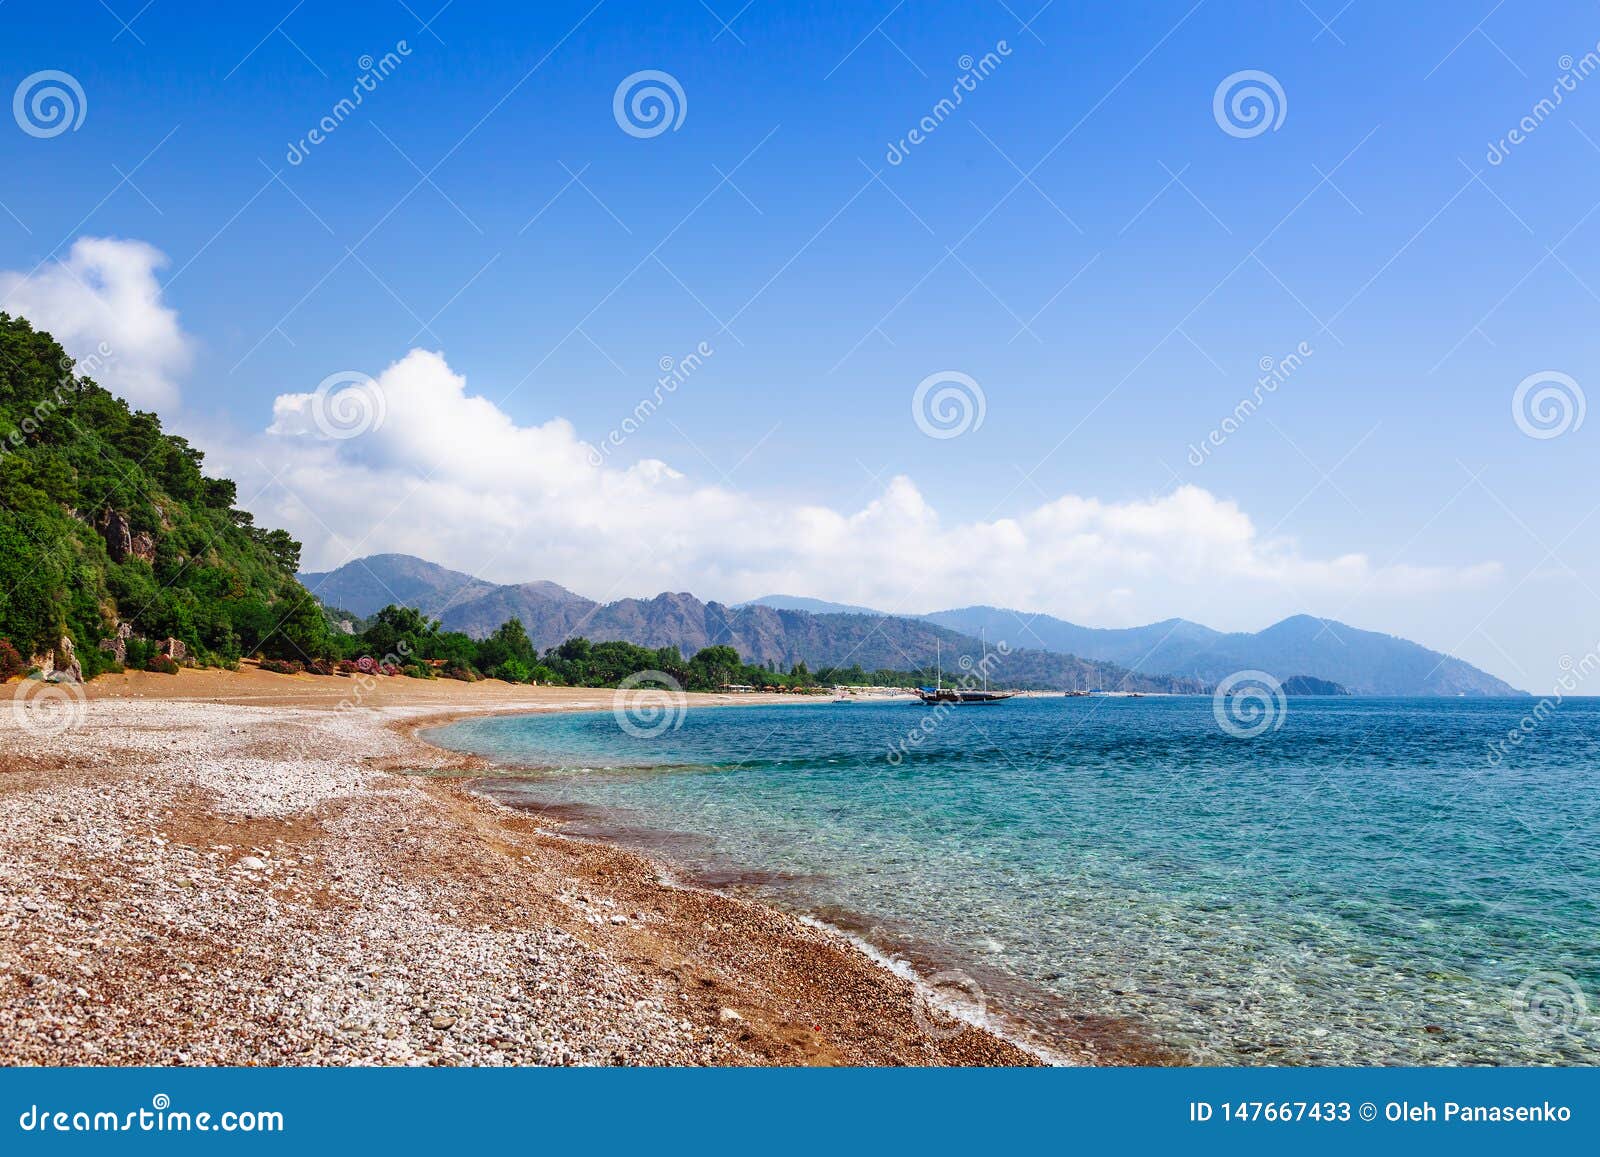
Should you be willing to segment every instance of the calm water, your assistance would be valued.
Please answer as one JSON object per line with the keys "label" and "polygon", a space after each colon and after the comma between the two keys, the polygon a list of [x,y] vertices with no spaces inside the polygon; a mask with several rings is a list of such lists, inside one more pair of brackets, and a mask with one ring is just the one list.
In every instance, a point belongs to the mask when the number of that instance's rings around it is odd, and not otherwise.
{"label": "calm water", "polygon": [[534,771],[497,785],[527,804],[588,805],[600,828],[703,874],[754,873],[771,900],[852,926],[884,950],[931,967],[969,970],[995,1007],[1058,1040],[1086,1015],[1126,1021],[1202,1063],[1600,1063],[1600,700],[1570,700],[1495,767],[1487,744],[1518,724],[1534,701],[1291,699],[1281,730],[1241,740],[1219,730],[1209,699],[1047,699],[954,709],[898,767],[885,759],[891,745],[929,714],[921,705],[898,703],[698,709],[654,739],[628,735],[609,712],[477,720],[435,734],[438,741]]}

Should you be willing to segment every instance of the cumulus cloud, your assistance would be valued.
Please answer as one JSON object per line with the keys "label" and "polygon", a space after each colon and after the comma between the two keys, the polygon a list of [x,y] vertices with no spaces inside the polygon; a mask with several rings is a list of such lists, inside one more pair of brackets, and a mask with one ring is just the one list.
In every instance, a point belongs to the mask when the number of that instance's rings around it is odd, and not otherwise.
{"label": "cumulus cloud", "polygon": [[338,404],[338,394],[298,393],[279,396],[266,446],[229,465],[254,478],[260,522],[287,526],[305,541],[308,568],[333,567],[365,554],[413,553],[502,582],[549,578],[599,599],[681,590],[730,601],[779,592],[804,594],[910,613],[980,602],[1046,612],[1095,623],[1128,623],[1175,614],[1262,626],[1269,614],[1310,609],[1362,593],[1414,597],[1494,580],[1494,564],[1463,568],[1378,565],[1363,554],[1310,558],[1289,539],[1267,539],[1238,504],[1191,485],[1158,497],[1116,502],[1069,494],[1010,517],[958,522],[943,518],[909,477],[896,477],[859,510],[783,502],[693,481],[657,459],[616,467],[592,450],[565,419],[524,427],[468,386],[438,353],[413,350],[376,379],[383,419],[354,437],[324,421],[319,409]]}
{"label": "cumulus cloud", "polygon": [[0,311],[28,318],[36,328],[50,331],[73,358],[84,360],[106,348],[92,377],[139,408],[171,407],[178,399],[177,379],[191,362],[192,342],[180,327],[176,311],[164,303],[155,272],[166,264],[166,256],[150,245],[132,240],[84,237],[74,243],[66,259],[47,263],[30,273],[0,270]]}
{"label": "cumulus cloud", "polygon": [[[414,349],[372,381],[351,373],[276,399],[270,428],[261,436],[206,438],[213,464],[240,481],[241,499],[264,525],[284,525],[304,541],[307,567],[333,567],[363,555],[390,551],[416,554],[502,582],[548,577],[601,600],[681,589],[730,602],[782,591],[914,613],[980,601],[1113,626],[1181,614],[1225,626],[1259,626],[1280,613],[1341,611],[1351,602],[1388,598],[1404,603],[1495,581],[1499,566],[1437,567],[1375,563],[1362,553],[1312,557],[1290,539],[1264,535],[1239,504],[1190,485],[1156,497],[1117,502],[1070,494],[1005,517],[953,521],[941,515],[909,477],[896,477],[859,510],[788,502],[701,483],[653,458],[621,466],[595,451],[564,418],[525,427],[469,387],[438,353]],[[88,237],[77,240],[66,259],[26,273],[0,271],[0,309],[27,317],[83,360],[107,346],[93,375],[101,384],[181,425],[177,380],[191,362],[192,346],[155,275],[167,259],[153,246],[133,240]]]}

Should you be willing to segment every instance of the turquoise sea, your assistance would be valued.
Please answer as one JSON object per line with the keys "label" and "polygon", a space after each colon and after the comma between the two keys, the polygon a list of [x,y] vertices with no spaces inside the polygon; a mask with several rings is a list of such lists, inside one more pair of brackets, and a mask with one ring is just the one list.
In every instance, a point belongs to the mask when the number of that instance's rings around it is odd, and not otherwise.
{"label": "turquoise sea", "polygon": [[1239,739],[1219,727],[1210,698],[1050,698],[946,710],[897,764],[888,753],[931,713],[919,704],[895,702],[689,709],[656,735],[632,735],[610,711],[478,719],[433,732],[434,742],[487,755],[507,770],[484,787],[507,801],[577,817],[577,831],[638,846],[702,882],[753,889],[769,901],[830,922],[1040,1040],[1062,1042],[1114,1025],[1202,1064],[1596,1064],[1600,1053],[1600,700],[1569,700],[1528,727],[1523,743],[1496,755],[1490,745],[1521,726],[1536,702],[1289,698],[1278,729]]}

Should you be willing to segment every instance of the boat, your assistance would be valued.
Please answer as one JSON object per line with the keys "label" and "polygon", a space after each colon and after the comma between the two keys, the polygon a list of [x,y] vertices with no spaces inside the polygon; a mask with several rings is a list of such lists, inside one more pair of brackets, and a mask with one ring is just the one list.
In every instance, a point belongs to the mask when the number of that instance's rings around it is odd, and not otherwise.
{"label": "boat", "polygon": [[917,697],[924,705],[953,705],[987,703],[1002,701],[1013,697],[1015,692],[990,691],[987,687],[987,665],[986,640],[984,644],[984,662],[979,665],[984,673],[984,687],[980,690],[964,688],[943,688],[942,683],[942,640],[936,652],[936,685],[932,688],[923,687],[916,690]]}
{"label": "boat", "polygon": [[979,690],[965,690],[938,687],[917,689],[917,695],[922,702],[929,705],[944,704],[967,704],[996,702],[1014,697],[1015,692],[1006,692]]}

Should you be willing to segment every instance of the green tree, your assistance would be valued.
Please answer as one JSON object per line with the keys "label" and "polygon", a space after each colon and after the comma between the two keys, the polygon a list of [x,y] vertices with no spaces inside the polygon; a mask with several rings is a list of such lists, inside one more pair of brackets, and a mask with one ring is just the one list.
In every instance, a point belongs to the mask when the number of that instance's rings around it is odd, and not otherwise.
{"label": "green tree", "polygon": [[301,544],[293,539],[285,530],[276,529],[263,533],[257,532],[257,539],[267,550],[279,567],[288,574],[295,574],[299,570],[301,550]]}
{"label": "green tree", "polygon": [[431,647],[432,641],[438,629],[438,623],[430,620],[419,611],[413,608],[391,604],[380,610],[360,637],[364,650],[374,657],[392,656],[409,659],[423,657]]}
{"label": "green tree", "polygon": [[734,681],[734,676],[743,666],[736,650],[730,646],[718,645],[701,649],[690,659],[691,690],[715,690]]}
{"label": "green tree", "polygon": [[520,619],[512,618],[500,626],[487,638],[477,645],[476,665],[480,671],[492,672],[511,660],[521,664],[521,669],[531,669],[537,660],[537,654]]}
{"label": "green tree", "polygon": [[519,659],[511,658],[501,663],[492,670],[493,677],[515,683],[527,683],[533,678],[533,667]]}

